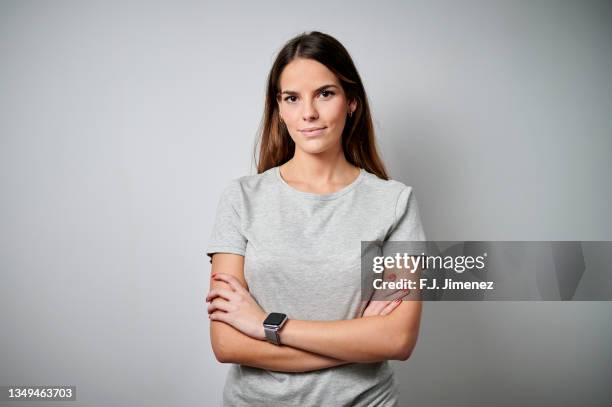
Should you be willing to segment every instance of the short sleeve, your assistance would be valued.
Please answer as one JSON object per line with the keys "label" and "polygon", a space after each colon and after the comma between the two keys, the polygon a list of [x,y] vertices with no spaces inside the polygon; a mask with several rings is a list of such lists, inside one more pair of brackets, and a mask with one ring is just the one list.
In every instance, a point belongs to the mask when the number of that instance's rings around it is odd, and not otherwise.
{"label": "short sleeve", "polygon": [[241,218],[242,212],[240,184],[237,179],[231,181],[229,185],[224,189],[218,202],[214,225],[206,251],[209,258],[210,263],[212,263],[212,255],[219,252],[239,254],[244,256],[246,248],[247,240],[243,232]]}
{"label": "short sleeve", "polygon": [[395,207],[395,221],[388,234],[385,243],[389,241],[414,242],[423,242],[421,243],[403,243],[394,247],[409,248],[419,253],[425,252],[426,246],[426,237],[423,226],[417,201],[413,188],[405,185],[399,194]]}

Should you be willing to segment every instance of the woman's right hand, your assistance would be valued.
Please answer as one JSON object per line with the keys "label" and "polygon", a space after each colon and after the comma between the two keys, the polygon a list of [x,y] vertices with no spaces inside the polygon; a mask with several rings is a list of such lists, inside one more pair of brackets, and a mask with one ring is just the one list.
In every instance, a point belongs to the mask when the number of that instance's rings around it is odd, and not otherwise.
{"label": "woman's right hand", "polygon": [[369,302],[363,313],[363,317],[371,316],[386,315],[390,314],[402,301],[402,298],[398,298],[400,299],[385,301],[377,300]]}

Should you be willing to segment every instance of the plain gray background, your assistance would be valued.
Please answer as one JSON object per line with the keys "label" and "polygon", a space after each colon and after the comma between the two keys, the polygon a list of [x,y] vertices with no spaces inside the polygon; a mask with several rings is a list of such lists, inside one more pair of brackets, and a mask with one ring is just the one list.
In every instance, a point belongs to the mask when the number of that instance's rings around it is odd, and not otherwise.
{"label": "plain gray background", "polygon": [[[350,52],[365,83],[384,160],[393,177],[415,188],[429,240],[612,240],[612,182],[612,4],[604,1],[487,1],[351,2],[45,1],[0,1],[0,145],[1,184],[0,385],[76,384],[78,401],[65,405],[102,406],[215,406],[219,401],[227,367],[217,363],[210,348],[205,303],[210,265],[204,251],[210,235],[219,194],[230,179],[255,172],[251,149],[263,109],[265,80],[275,54],[286,40],[306,30],[321,30],[338,38]],[[404,406],[489,405],[612,405],[612,304],[608,302],[424,303],[422,329],[415,352],[407,362],[394,363]]]}

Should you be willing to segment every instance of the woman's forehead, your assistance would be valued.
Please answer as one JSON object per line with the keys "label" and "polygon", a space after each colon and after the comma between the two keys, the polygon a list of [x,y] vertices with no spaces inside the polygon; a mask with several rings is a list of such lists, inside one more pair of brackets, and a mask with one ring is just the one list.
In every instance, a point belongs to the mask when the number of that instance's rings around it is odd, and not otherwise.
{"label": "woman's forehead", "polygon": [[284,69],[280,77],[280,86],[282,91],[290,91],[294,92],[307,91],[313,91],[327,85],[334,85],[339,86],[339,82],[335,74],[324,65],[315,60],[307,59],[296,59],[287,65]]}

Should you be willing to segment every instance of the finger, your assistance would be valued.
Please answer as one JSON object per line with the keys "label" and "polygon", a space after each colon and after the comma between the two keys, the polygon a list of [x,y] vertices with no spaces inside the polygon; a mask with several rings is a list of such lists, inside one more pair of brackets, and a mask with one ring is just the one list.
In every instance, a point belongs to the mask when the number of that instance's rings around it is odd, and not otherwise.
{"label": "finger", "polygon": [[231,307],[229,302],[224,300],[220,298],[215,298],[208,306],[208,312],[209,314],[218,310],[224,311],[225,312],[229,312]]}
{"label": "finger", "polygon": [[228,314],[224,312],[220,311],[216,311],[210,314],[209,315],[209,319],[211,320],[223,322],[228,323],[230,323]]}
{"label": "finger", "polygon": [[215,298],[220,297],[229,300],[231,299],[234,293],[233,291],[227,289],[221,288],[216,288],[210,290],[206,297],[206,302],[210,302],[211,301]]}
{"label": "finger", "polygon": [[219,297],[229,300],[237,299],[236,298],[236,296],[234,292],[230,290],[222,288],[217,288],[210,290],[206,297],[206,302],[209,302],[213,299]]}
{"label": "finger", "polygon": [[383,309],[388,305],[390,301],[377,300],[369,302],[371,303],[369,307],[373,313],[374,312],[377,315]]}
{"label": "finger", "polygon": [[370,301],[363,313],[363,316],[377,316],[382,310],[389,302],[390,301],[383,301],[373,300],[375,301]]}
{"label": "finger", "polygon": [[386,315],[390,314],[393,310],[397,308],[401,302],[401,299],[397,299],[393,301],[390,301],[388,305],[381,311],[380,315]]}
{"label": "finger", "polygon": [[246,290],[238,280],[233,276],[228,274],[222,273],[217,273],[213,279],[223,281],[229,284],[231,288],[235,290],[237,292],[242,292],[246,291]]}

